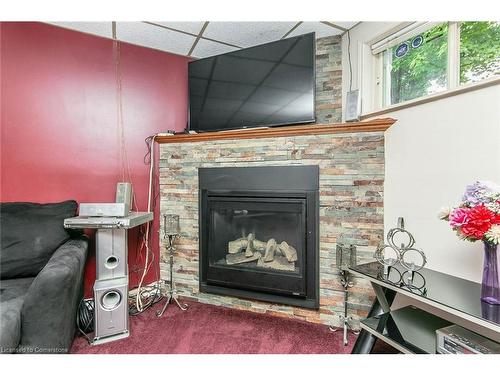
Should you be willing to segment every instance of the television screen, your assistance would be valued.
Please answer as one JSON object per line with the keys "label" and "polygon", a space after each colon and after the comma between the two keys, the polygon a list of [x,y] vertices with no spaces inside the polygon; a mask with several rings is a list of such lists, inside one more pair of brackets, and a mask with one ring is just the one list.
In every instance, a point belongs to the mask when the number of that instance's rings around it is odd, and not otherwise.
{"label": "television screen", "polygon": [[314,122],[315,118],[314,94],[315,84],[315,40],[314,33],[303,35],[190,62],[188,67],[189,81],[189,129],[199,132],[235,129],[251,127],[262,127],[301,123]]}

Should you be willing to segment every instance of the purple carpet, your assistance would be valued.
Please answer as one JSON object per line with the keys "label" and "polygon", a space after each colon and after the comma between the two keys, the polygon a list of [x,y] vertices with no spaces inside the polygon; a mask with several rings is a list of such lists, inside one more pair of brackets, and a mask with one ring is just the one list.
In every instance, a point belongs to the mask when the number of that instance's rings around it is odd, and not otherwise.
{"label": "purple carpet", "polygon": [[[342,331],[331,332],[327,326],[267,315],[190,302],[188,311],[182,312],[175,306],[171,305],[160,319],[155,316],[156,306],[137,316],[130,317],[130,338],[91,347],[82,336],[76,338],[71,349],[71,353],[86,354],[153,353],[176,354],[318,354],[349,353],[356,339],[355,334],[349,333],[349,346],[344,346],[342,342]],[[157,306],[161,308],[161,301]]]}

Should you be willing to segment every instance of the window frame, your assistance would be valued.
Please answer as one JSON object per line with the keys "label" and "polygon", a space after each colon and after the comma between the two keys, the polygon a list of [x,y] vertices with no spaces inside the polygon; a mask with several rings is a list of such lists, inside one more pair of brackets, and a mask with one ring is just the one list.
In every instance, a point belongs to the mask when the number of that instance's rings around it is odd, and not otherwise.
{"label": "window frame", "polygon": [[[432,97],[439,97],[448,93],[456,91],[462,88],[467,89],[474,86],[481,86],[491,81],[495,81],[500,79],[499,77],[489,77],[475,82],[460,84],[460,22],[454,21],[449,22],[415,22],[411,24],[402,24],[394,29],[395,30],[383,39],[370,43],[370,47],[374,64],[374,73],[372,85],[375,95],[373,112],[382,111],[394,107],[405,106],[410,103],[416,103],[420,101],[427,101]],[[445,90],[439,92],[418,97],[413,99],[392,104],[387,104],[386,98],[390,90],[390,85],[385,84],[384,79],[384,55],[386,50],[399,43],[443,23],[448,23],[448,33],[447,82],[447,86]],[[405,33],[400,32],[405,28],[410,29]],[[384,40],[386,45],[381,50],[380,44],[384,45]],[[377,52],[373,53],[374,48],[378,48]],[[390,78],[390,73],[385,76]],[[393,35],[397,35],[396,39]]]}

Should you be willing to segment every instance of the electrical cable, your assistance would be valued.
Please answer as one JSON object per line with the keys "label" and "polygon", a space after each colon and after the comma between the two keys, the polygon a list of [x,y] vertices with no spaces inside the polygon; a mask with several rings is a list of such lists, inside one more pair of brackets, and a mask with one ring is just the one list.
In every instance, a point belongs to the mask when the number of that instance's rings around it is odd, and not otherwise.
{"label": "electrical cable", "polygon": [[[145,310],[148,306],[148,303],[144,304],[142,300],[142,287],[145,277],[149,270],[154,258],[153,255],[154,255],[150,249],[149,243],[150,239],[150,232],[151,226],[149,221],[146,225],[146,232],[142,242],[141,251],[144,247],[146,249],[145,260],[144,264],[145,264],[139,283],[135,301],[136,301],[136,308],[139,313]],[[154,156],[154,142],[157,135],[153,135],[151,139],[151,146],[148,150],[150,155],[149,186],[148,193],[148,201],[147,212],[151,212],[151,200],[153,184]],[[150,252],[152,255],[152,259],[151,263],[149,262]],[[159,287],[157,284],[157,290]],[[157,283],[159,282],[157,279]]]}
{"label": "electrical cable", "polygon": [[151,154],[152,140],[154,136],[153,134],[152,136],[148,136],[145,140],[146,145],[148,150],[144,157],[144,164],[149,165],[151,160]]}
{"label": "electrical cable", "polygon": [[[116,52],[115,67],[116,92],[117,102],[117,128],[120,147],[120,158],[122,174],[122,182],[129,182],[133,185],[130,163],[126,146],[126,142],[123,111],[123,98],[121,56],[121,45],[119,41],[115,40],[114,43]],[[132,201],[136,211],[139,211],[135,191],[133,191],[133,199]]]}
{"label": "electrical cable", "polygon": [[[117,104],[117,128],[120,147],[120,157],[122,176],[122,181],[127,181],[133,184],[129,160],[126,145],[126,141],[124,128],[123,111],[122,80],[121,57],[121,44],[116,40],[114,41],[116,53],[115,68]],[[145,277],[148,273],[155,259],[153,251],[151,249],[151,239],[150,235],[151,225],[148,221],[144,232],[141,227],[138,232],[140,244],[138,254],[140,258],[145,251],[144,265],[141,275],[136,298],[136,307],[137,311],[141,312],[151,304],[142,302],[143,290],[143,284]],[[151,143],[146,142],[148,146],[148,150],[150,157],[149,163],[150,165],[149,179],[148,202],[147,212],[151,212],[151,206],[152,184],[154,164],[154,140],[156,135],[147,138],[151,138]],[[159,266],[155,268],[157,282],[155,294],[158,295],[159,285]],[[135,191],[133,191],[133,204],[136,211],[139,211]]]}
{"label": "electrical cable", "polygon": [[117,94],[117,127],[119,139],[120,147],[120,155],[122,170],[122,180],[127,182],[126,177],[127,177],[129,182],[132,182],[131,179],[130,163],[129,162],[128,155],[126,147],[126,141],[124,128],[123,113],[123,100],[121,58],[121,45],[119,41],[115,40],[116,57],[115,64],[115,74]]}
{"label": "electrical cable", "polygon": [[350,34],[349,30],[346,31],[347,35],[348,43],[347,50],[348,54],[349,72],[349,91],[352,91],[352,67],[351,58],[350,45],[351,43],[350,38]]}
{"label": "electrical cable", "polygon": [[86,300],[83,297],[79,304],[77,312],[76,321],[77,327],[79,331],[86,339],[89,343],[93,342],[87,334],[93,331],[94,323],[94,316],[95,304],[93,299]]}
{"label": "electrical cable", "polygon": [[[160,286],[160,276],[159,263],[155,261],[155,255],[151,248],[152,239],[150,235],[151,231],[151,227],[146,225],[146,232],[142,238],[140,251],[138,253],[137,263],[142,263],[144,260],[144,267],[138,270],[132,272],[141,272],[141,277],[135,297],[131,295],[132,305],[129,310],[131,315],[136,315],[141,313],[156,303],[163,299]],[[157,200],[159,196],[159,190],[155,189],[154,181],[156,176],[154,166],[154,149],[151,156],[151,151],[154,146],[154,141],[157,135],[153,135],[146,138],[145,141],[147,148],[147,152],[144,158],[145,164],[150,164],[150,174],[148,204],[148,211],[155,210]],[[154,269],[156,282],[155,286],[143,286],[144,277],[147,275],[153,265],[155,265]],[[144,249],[146,249],[146,257],[143,259]]]}
{"label": "electrical cable", "polygon": [[139,311],[135,305],[135,299],[130,300],[131,304],[129,308],[129,315],[133,315],[132,316],[141,314],[145,310],[150,307],[159,302],[163,299],[160,288],[156,286],[150,287],[143,287],[141,290],[141,299],[147,299],[143,306],[143,310]]}

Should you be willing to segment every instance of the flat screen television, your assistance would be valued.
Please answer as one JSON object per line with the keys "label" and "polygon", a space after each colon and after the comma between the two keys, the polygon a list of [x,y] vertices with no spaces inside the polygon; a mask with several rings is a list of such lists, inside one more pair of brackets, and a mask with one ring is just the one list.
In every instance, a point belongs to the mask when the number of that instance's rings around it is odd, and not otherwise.
{"label": "flat screen television", "polygon": [[189,129],[197,132],[201,132],[305,123],[315,122],[315,33],[303,35],[285,39],[216,56],[201,59],[190,62],[188,66],[189,84]]}

